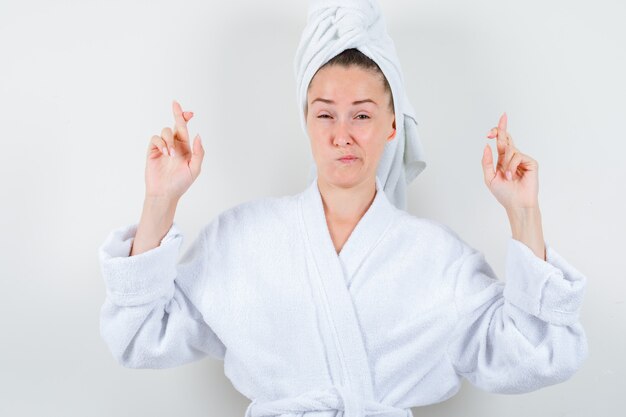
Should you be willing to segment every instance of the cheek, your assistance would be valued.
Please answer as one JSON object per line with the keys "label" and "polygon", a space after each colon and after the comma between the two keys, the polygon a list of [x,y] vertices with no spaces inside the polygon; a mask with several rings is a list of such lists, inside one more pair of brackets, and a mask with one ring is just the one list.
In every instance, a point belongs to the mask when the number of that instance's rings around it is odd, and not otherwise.
{"label": "cheek", "polygon": [[316,137],[320,135],[320,131],[321,131],[319,123],[318,124],[316,120],[311,120],[307,121],[307,129],[311,137]]}
{"label": "cheek", "polygon": [[311,131],[315,132],[316,135],[321,136],[323,135],[326,136],[330,135],[332,131],[332,127],[330,123],[324,121],[324,120],[315,119],[311,121]]}
{"label": "cheek", "polygon": [[315,136],[311,136],[309,144],[310,144],[310,149],[313,156],[316,160],[320,158],[318,157],[328,151],[324,149],[320,141],[320,138]]}
{"label": "cheek", "polygon": [[385,148],[386,142],[378,137],[371,137],[367,143],[363,142],[362,141],[362,145],[365,149],[366,153],[370,159],[379,158],[383,153]]}

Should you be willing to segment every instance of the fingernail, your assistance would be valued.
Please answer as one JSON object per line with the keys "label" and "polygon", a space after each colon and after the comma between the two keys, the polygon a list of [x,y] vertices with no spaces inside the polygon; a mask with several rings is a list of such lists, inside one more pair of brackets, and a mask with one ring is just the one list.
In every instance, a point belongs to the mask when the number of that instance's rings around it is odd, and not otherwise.
{"label": "fingernail", "polygon": [[510,171],[511,170],[507,170],[506,172],[506,176],[508,180],[511,180],[512,176],[512,175]]}
{"label": "fingernail", "polygon": [[175,152],[174,148],[171,148],[171,155],[172,157],[175,156]]}
{"label": "fingernail", "polygon": [[165,147],[162,147],[161,150],[164,155],[166,154]]}

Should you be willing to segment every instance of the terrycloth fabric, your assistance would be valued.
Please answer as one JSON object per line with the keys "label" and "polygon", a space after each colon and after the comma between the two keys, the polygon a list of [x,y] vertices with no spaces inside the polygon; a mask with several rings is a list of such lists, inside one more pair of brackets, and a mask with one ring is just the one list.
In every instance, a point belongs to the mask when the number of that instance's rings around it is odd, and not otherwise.
{"label": "terrycloth fabric", "polygon": [[[294,68],[297,87],[297,100],[302,128],[307,138],[306,119],[304,113],[307,102],[307,89],[315,73],[321,66],[346,49],[355,48],[376,62],[389,82],[392,92],[395,109],[396,135],[394,139],[386,144],[377,169],[377,174],[390,201],[398,208],[406,209],[406,186],[425,169],[424,151],[417,130],[417,119],[413,108],[406,94],[403,74],[393,41],[387,33],[383,15],[376,0],[309,0],[306,26],[303,31],[294,60]],[[310,181],[317,176],[317,168],[314,162],[310,172]]]}
{"label": "terrycloth fabric", "polygon": [[539,258],[522,242],[509,238],[505,265],[506,284],[498,279],[482,254],[460,239],[450,228],[432,220],[413,216],[389,203],[377,177],[375,198],[338,255],[330,236],[316,179],[303,192],[290,196],[257,199],[229,208],[206,225],[177,263],[183,236],[175,222],[158,247],[128,258],[137,223],[114,229],[99,250],[107,297],[101,310],[101,335],[119,364],[133,368],[166,368],[209,357],[223,359],[225,373],[236,389],[251,400],[245,417],[295,416],[355,417],[359,416],[412,417],[410,408],[440,402],[456,394],[464,377],[483,390],[500,393],[522,393],[567,380],[587,357],[587,340],[578,318],[587,279],[547,243],[547,262]]}

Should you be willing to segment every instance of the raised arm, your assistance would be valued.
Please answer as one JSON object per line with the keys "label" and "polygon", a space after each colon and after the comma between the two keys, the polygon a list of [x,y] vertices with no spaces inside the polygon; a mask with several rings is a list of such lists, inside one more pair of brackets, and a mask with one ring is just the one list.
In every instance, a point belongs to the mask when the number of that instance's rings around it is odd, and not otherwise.
{"label": "raised arm", "polygon": [[163,128],[160,135],[152,136],[147,150],[145,175],[146,191],[140,223],[119,228],[111,232],[99,249],[99,254],[107,295],[101,310],[100,333],[115,357],[123,366],[154,368],[171,367],[199,359],[207,355],[223,358],[225,347],[203,318],[198,306],[207,281],[207,263],[211,260],[203,231],[178,264],[179,248],[184,237],[173,222],[177,202],[199,175],[204,152],[198,135],[194,142],[193,153],[190,148],[187,122],[194,114],[190,112],[183,112],[179,103],[173,100],[172,107],[175,123],[174,129]]}
{"label": "raised arm", "polygon": [[216,257],[209,257],[204,229],[178,263],[179,248],[184,238],[175,222],[158,247],[131,257],[128,254],[137,229],[137,224],[113,230],[99,250],[102,272],[106,287],[106,298],[100,312],[100,334],[116,360],[125,367],[136,368],[165,368],[177,366],[209,356],[218,359],[223,359],[226,347],[205,321],[198,307],[206,289],[208,263]]}
{"label": "raised arm", "polygon": [[523,393],[565,381],[575,373],[588,355],[588,346],[584,330],[579,320],[579,315],[587,279],[559,255],[550,245],[546,243],[547,261],[541,260],[528,246],[513,238],[509,238],[506,265],[506,283],[499,281],[481,252],[469,249],[459,262],[455,296],[457,311],[457,324],[448,346],[448,355],[456,372],[466,378],[474,385],[489,392],[504,393]]}
{"label": "raised arm", "polygon": [[187,123],[193,116],[193,112],[183,112],[182,107],[175,99],[172,103],[172,109],[175,123],[174,128],[164,127],[160,135],[153,135],[150,139],[146,157],[145,176],[145,196],[142,214],[131,250],[131,257],[156,247],[172,225],[177,204],[182,196],[200,174],[204,151],[198,134],[193,144],[193,153],[190,147]]}

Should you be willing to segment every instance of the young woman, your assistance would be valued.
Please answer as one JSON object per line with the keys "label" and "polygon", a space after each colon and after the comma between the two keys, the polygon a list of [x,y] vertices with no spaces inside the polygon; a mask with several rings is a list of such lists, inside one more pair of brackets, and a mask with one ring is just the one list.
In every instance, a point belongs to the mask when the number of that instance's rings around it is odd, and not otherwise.
{"label": "young woman", "polygon": [[[190,147],[186,123],[192,115],[174,101],[175,130],[165,129],[150,141],[146,171],[146,198],[140,222],[113,230],[99,250],[107,296],[101,312],[101,334],[116,359],[124,366],[135,368],[160,368],[177,366],[209,356],[223,360],[225,373],[236,389],[252,400],[245,416],[306,415],[411,417],[411,407],[436,403],[455,395],[464,377],[487,392],[520,393],[564,381],[577,370],[588,353],[585,333],[578,319],[586,278],[544,241],[537,199],[537,162],[514,147],[503,116],[487,137],[497,139],[498,159],[495,169],[488,145],[483,156],[484,182],[508,213],[513,234],[507,245],[506,285],[497,278],[481,252],[469,246],[451,228],[432,220],[416,217],[401,209],[405,184],[421,170],[419,148],[409,124],[414,122],[392,71],[361,51],[373,51],[354,30],[371,27],[354,18],[361,9],[331,6],[327,0],[311,15],[338,27],[334,39],[339,52],[328,50],[322,64],[302,71],[302,117],[315,163],[313,181],[296,195],[247,201],[223,212],[205,226],[179,262],[178,255],[183,236],[173,220],[177,202],[199,174],[204,152],[198,137]],[[342,36],[355,40],[359,48],[345,47]],[[301,42],[297,60],[310,56]],[[310,42],[313,31],[306,31],[302,41]],[[317,19],[313,28],[323,27]]]}

